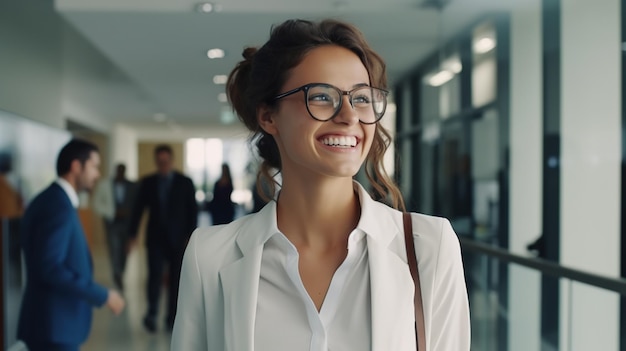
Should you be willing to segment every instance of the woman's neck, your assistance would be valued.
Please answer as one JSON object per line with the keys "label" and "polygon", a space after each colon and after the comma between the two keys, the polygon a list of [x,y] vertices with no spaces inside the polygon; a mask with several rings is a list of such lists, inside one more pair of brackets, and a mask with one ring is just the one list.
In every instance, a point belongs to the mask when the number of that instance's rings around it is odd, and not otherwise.
{"label": "woman's neck", "polygon": [[356,226],[360,217],[360,206],[358,196],[354,191],[352,179],[338,179],[324,179],[316,181],[306,180],[283,182],[277,204],[278,228],[296,245],[333,246],[339,243],[344,243],[350,233]]}

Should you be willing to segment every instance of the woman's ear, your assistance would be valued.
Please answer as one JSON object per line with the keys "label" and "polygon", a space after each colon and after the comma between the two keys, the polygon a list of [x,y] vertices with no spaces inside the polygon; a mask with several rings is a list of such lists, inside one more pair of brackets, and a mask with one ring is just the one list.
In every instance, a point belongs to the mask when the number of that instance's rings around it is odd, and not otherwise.
{"label": "woman's ear", "polygon": [[261,104],[257,109],[256,113],[257,115],[257,121],[260,127],[267,133],[271,135],[277,135],[277,130],[276,123],[274,117],[274,109],[266,104]]}

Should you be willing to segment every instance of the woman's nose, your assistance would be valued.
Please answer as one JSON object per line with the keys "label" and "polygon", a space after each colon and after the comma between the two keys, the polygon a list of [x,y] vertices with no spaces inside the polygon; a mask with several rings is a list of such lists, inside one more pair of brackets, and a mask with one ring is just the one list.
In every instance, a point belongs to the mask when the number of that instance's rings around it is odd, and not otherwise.
{"label": "woman's nose", "polygon": [[351,96],[346,94],[342,96],[343,101],[340,109],[337,115],[333,120],[338,123],[344,123],[349,124],[358,123],[359,119],[358,113],[353,107],[351,99]]}

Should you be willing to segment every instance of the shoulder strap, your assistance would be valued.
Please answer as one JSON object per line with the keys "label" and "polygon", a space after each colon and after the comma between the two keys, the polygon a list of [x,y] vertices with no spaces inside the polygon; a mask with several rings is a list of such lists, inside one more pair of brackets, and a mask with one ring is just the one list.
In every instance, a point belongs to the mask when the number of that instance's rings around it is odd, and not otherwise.
{"label": "shoulder strap", "polygon": [[422,302],[420,281],[413,236],[412,222],[410,213],[404,211],[403,217],[407,258],[410,271],[415,285],[414,304],[415,308],[416,330],[416,337],[417,351],[426,351],[425,332],[423,308]]}

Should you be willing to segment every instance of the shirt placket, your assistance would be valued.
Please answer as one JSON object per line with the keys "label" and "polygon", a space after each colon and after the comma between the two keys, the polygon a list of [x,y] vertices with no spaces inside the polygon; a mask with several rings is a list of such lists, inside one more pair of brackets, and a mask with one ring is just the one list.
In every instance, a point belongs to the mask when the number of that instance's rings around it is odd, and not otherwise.
{"label": "shirt placket", "polygon": [[361,237],[356,231],[350,234],[348,242],[348,253],[344,261],[337,270],[333,276],[327,293],[320,311],[318,312],[314,303],[305,288],[299,273],[298,267],[299,255],[296,248],[285,238],[289,244],[286,269],[289,277],[298,290],[302,298],[305,303],[307,316],[311,330],[311,338],[310,351],[328,351],[327,329],[331,322],[339,306],[340,296],[348,274],[353,267],[356,259],[358,258],[357,243]]}

